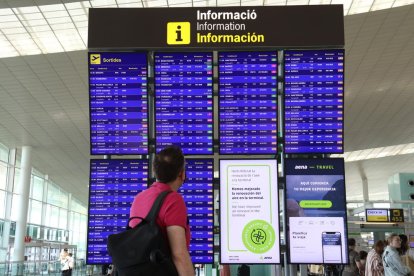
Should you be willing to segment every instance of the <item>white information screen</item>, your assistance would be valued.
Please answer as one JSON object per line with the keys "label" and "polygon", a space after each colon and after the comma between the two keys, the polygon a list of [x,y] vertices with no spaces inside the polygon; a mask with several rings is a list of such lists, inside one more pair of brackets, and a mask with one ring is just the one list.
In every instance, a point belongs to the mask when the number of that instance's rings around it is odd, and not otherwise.
{"label": "white information screen", "polygon": [[279,220],[278,186],[277,183],[277,160],[220,160],[220,239],[221,263],[268,263],[275,264],[280,263]]}

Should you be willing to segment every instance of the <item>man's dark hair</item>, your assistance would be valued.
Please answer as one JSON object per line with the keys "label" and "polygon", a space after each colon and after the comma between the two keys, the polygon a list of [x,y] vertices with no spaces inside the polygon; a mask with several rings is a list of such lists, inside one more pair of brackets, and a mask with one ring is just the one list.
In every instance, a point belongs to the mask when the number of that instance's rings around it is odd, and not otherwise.
{"label": "man's dark hair", "polygon": [[356,244],[356,242],[354,238],[349,238],[348,241],[348,246],[355,246]]}
{"label": "man's dark hair", "polygon": [[169,146],[164,149],[157,154],[153,162],[153,170],[158,181],[163,183],[167,183],[173,181],[177,178],[179,174],[184,168],[184,156],[181,149],[177,146]]}

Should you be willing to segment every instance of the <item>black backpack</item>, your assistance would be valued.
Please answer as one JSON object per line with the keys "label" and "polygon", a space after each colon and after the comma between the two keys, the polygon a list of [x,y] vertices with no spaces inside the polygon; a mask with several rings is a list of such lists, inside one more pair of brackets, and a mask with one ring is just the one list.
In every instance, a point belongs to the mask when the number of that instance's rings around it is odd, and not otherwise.
{"label": "black backpack", "polygon": [[[131,217],[128,221],[126,231],[116,234],[109,235],[107,244],[109,254],[112,258],[113,263],[119,276],[179,276],[172,260],[168,243],[162,233],[161,228],[157,225],[156,220],[160,209],[165,198],[170,191],[163,191],[157,198],[145,219],[140,217]],[[138,218],[142,220],[138,225],[133,228],[129,228],[129,221]]]}

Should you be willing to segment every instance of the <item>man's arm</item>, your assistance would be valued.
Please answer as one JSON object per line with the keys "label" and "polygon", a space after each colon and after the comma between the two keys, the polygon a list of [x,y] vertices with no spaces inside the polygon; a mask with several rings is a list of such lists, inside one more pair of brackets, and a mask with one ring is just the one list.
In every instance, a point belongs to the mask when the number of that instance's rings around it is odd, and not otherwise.
{"label": "man's arm", "polygon": [[180,276],[194,276],[194,271],[191,259],[187,249],[186,242],[185,229],[180,226],[167,226],[167,233],[171,251],[173,261]]}

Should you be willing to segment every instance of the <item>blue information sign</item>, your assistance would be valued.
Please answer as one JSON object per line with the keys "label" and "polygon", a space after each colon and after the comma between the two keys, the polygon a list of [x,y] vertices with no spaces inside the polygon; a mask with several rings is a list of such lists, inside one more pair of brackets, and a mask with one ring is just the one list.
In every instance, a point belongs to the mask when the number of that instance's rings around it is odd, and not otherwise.
{"label": "blue information sign", "polygon": [[90,126],[91,154],[95,155],[128,154],[148,154],[148,113],[147,90],[147,57],[145,53],[89,53],[89,82],[90,104]]}
{"label": "blue information sign", "polygon": [[219,128],[220,154],[277,154],[277,52],[224,52],[219,54]]}
{"label": "blue information sign", "polygon": [[184,154],[213,154],[213,92],[212,53],[156,53],[154,58],[155,60],[155,108],[156,148],[157,152],[169,145],[175,144],[181,147]]}
{"label": "blue information sign", "polygon": [[111,258],[108,254],[107,249],[107,237],[111,234],[117,233],[126,230],[126,226],[129,216],[130,208],[134,198],[138,193],[147,188],[148,174],[148,160],[91,160],[90,167],[90,182],[89,203],[88,224],[87,247],[87,264],[111,264]]}
{"label": "blue information sign", "polygon": [[191,232],[190,253],[193,263],[198,264],[204,264],[213,263],[214,255],[213,251],[214,241],[213,229],[214,223],[213,189],[213,181],[214,173],[213,171],[214,159],[186,159],[186,179],[184,185],[178,190],[183,196],[187,206]]}
{"label": "blue information sign", "polygon": [[285,51],[285,153],[343,153],[343,140],[344,68],[344,50],[309,50],[305,51]]}

